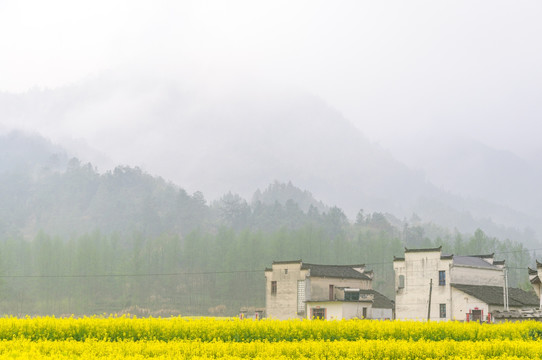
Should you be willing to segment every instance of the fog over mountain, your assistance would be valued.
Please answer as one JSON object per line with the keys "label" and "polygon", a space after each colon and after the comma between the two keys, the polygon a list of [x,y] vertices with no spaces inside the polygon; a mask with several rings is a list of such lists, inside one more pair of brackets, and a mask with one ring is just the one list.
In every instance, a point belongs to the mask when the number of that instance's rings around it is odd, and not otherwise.
{"label": "fog over mountain", "polygon": [[469,197],[491,199],[494,203],[512,207],[531,214],[542,215],[540,205],[542,198],[542,194],[539,190],[539,185],[542,180],[542,169],[539,155],[522,157],[508,150],[495,149],[471,138],[461,137],[449,137],[438,141],[431,139],[425,139],[419,143],[410,146],[411,155],[409,159],[405,159],[412,167],[422,169],[430,180],[448,190]]}
{"label": "fog over mountain", "polygon": [[[170,79],[107,74],[77,84],[53,90],[33,90],[19,95],[5,94],[0,95],[0,111],[8,128],[18,128],[17,124],[23,123],[52,139],[85,162],[89,161],[103,171],[118,165],[138,166],[151,174],[160,176],[192,192],[202,191],[209,200],[217,199],[227,192],[237,193],[249,200],[256,189],[263,189],[274,181],[289,182],[307,190],[326,204],[340,206],[352,220],[359,210],[385,212],[407,219],[414,213],[429,221],[460,231],[471,232],[480,227],[491,235],[536,243],[534,232],[542,234],[538,220],[541,216],[536,207],[536,168],[512,153],[494,150],[475,141],[463,139],[440,147],[442,153],[424,151],[437,147],[429,141],[419,147],[419,163],[426,168],[414,170],[398,160],[382,147],[371,142],[342,114],[317,96],[289,88],[271,90],[263,87],[251,92],[240,88],[215,90]],[[86,128],[83,124],[92,124],[94,118],[101,125]]]}

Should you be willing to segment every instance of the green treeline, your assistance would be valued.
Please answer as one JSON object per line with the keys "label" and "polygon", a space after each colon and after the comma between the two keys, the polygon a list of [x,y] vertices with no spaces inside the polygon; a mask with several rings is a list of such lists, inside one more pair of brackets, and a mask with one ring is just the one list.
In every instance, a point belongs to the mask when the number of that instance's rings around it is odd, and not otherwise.
{"label": "green treeline", "polygon": [[402,256],[405,248],[443,246],[443,251],[450,254],[485,254],[495,252],[496,258],[507,260],[511,285],[527,286],[527,267],[532,260],[527,250],[517,242],[489,237],[480,229],[470,236],[421,222],[414,214],[410,221],[401,221],[388,214],[360,212],[352,223],[338,207],[328,207],[291,184],[274,183],[263,191],[258,191],[250,202],[235,194],[229,193],[209,204],[200,191],[192,194],[160,178],[153,177],[136,168],[121,167],[101,175],[89,164],[83,165],[73,158],[64,172],[42,169],[38,171],[0,174],[0,196],[4,200],[0,205],[0,313],[22,315],[104,314],[145,309],[152,315],[234,315],[243,307],[261,307],[265,306],[264,271],[275,260],[296,260],[326,264],[365,264],[375,272],[373,287],[393,299],[394,291],[393,256]]}
{"label": "green treeline", "polygon": [[[298,259],[308,262],[330,264],[345,264],[364,263],[375,271],[374,288],[393,298],[393,271],[391,262],[394,255],[403,255],[403,242],[389,231],[376,228],[369,224],[348,226],[340,236],[330,241],[323,226],[309,224],[297,229],[282,229],[268,233],[222,227],[213,233],[197,230],[182,238],[178,235],[166,234],[154,237],[145,237],[137,233],[127,238],[95,232],[69,239],[63,239],[40,233],[31,241],[12,239],[0,243],[2,277],[0,305],[0,313],[21,315],[30,314],[96,314],[120,312],[135,306],[153,311],[157,314],[214,315],[236,314],[241,307],[263,307],[265,302],[264,293],[264,270],[273,260]],[[530,260],[523,246],[489,238],[480,231],[465,241],[459,234],[453,242],[440,242],[447,248],[458,246],[457,254],[480,253],[480,245],[489,250],[504,253],[496,258],[504,258],[511,267],[510,278],[512,284],[525,281],[527,266]],[[426,238],[426,246],[436,246]]]}

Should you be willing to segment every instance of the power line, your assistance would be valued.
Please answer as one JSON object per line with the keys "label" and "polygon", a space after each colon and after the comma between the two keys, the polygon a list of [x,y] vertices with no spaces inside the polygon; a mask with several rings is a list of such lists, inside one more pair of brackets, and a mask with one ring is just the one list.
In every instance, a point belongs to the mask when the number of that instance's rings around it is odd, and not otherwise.
{"label": "power line", "polygon": [[220,271],[198,272],[167,273],[156,273],[122,274],[85,274],[63,275],[0,275],[0,278],[97,278],[120,277],[145,277],[168,276],[181,276],[202,275],[225,274],[252,273],[263,272],[265,270],[240,270],[236,271]]}
{"label": "power line", "polygon": [[[0,278],[10,278],[14,279],[19,278],[101,278],[124,277],[148,277],[171,276],[181,276],[204,275],[238,274],[243,273],[257,273],[264,272],[264,269],[254,269],[250,270],[219,271],[190,272],[168,273],[135,273],[113,274],[91,274],[47,275],[0,275]],[[514,251],[493,253],[496,254],[504,254],[521,252],[540,251],[542,248],[538,248],[536,249],[526,249]],[[393,264],[393,261],[385,261],[383,262],[365,263],[364,266],[385,265],[389,265]],[[527,268],[517,267],[506,267],[509,269],[514,269],[527,270]],[[420,262],[424,260],[415,260],[415,262]],[[416,272],[424,272],[424,270],[419,271],[413,270]],[[461,255],[465,257],[469,255]]]}

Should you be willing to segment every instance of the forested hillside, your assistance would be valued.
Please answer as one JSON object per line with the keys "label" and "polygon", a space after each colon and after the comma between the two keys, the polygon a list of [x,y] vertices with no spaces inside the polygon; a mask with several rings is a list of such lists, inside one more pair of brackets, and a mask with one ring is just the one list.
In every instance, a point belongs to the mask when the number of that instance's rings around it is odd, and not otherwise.
{"label": "forested hillside", "polygon": [[[208,200],[214,201],[230,191],[250,200],[257,188],[262,190],[275,180],[292,183],[311,192],[325,204],[338,206],[352,219],[361,207],[371,212],[389,212],[402,219],[415,212],[424,219],[459,231],[472,233],[481,227],[491,236],[512,238],[537,248],[542,229],[539,213],[532,208],[518,205],[535,204],[536,177],[513,167],[517,158],[508,158],[506,167],[492,156],[477,156],[476,148],[460,146],[462,157],[444,162],[440,156],[435,157],[438,167],[427,175],[439,173],[449,182],[433,183],[423,170],[413,170],[370,139],[338,110],[318,96],[289,88],[270,89],[252,84],[249,90],[236,87],[219,89],[178,80],[116,72],[104,74],[57,89],[36,89],[20,94],[0,93],[0,112],[3,116],[3,123],[14,128],[24,124],[41,132],[69,150],[81,160],[112,171],[119,164],[140,168],[178,184],[192,194],[200,190]],[[423,154],[434,156],[435,152],[423,140],[419,145]],[[300,197],[297,204],[305,211],[310,203]],[[86,127],[81,125],[91,118],[96,126]],[[454,170],[456,162],[466,167],[462,171]],[[267,199],[263,193],[254,197],[266,203]],[[311,203],[322,212],[322,205]],[[472,189],[464,193],[455,190]],[[440,189],[439,184],[451,185]],[[527,178],[532,179],[524,186]]]}
{"label": "forested hillside", "polygon": [[487,236],[481,229],[472,234],[464,234],[427,223],[414,214],[409,220],[400,220],[389,214],[359,212],[356,219],[349,220],[340,208],[326,205],[314,198],[309,191],[298,189],[294,184],[276,182],[256,192],[250,202],[235,193],[224,194],[219,200],[208,202],[201,192],[190,194],[178,186],[136,168],[123,166],[101,174],[90,164],[83,164],[76,159],[62,161],[63,157],[52,153],[45,157],[36,158],[29,155],[26,167],[6,167],[1,174],[0,206],[0,312],[12,314],[90,314],[144,308],[156,315],[174,313],[202,315],[234,314],[243,306],[264,307],[264,270],[273,260],[302,259],[307,262],[330,264],[366,263],[375,273],[374,288],[393,298],[393,256],[402,256],[405,247],[443,246],[445,252],[459,254],[497,253],[495,257],[506,259],[510,269],[510,282],[514,285],[525,285],[527,277],[526,268],[532,260],[524,247],[513,240],[500,240]]}

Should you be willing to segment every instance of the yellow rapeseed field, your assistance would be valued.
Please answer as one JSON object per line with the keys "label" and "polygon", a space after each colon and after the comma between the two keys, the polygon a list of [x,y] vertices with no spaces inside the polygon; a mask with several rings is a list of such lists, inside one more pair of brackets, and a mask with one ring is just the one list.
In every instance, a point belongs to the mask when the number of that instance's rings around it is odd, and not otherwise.
{"label": "yellow rapeseed field", "polygon": [[173,318],[169,319],[137,319],[126,317],[102,317],[58,319],[53,317],[35,318],[0,318],[0,359],[15,359],[246,359],[483,359],[525,359],[542,358],[542,324],[536,322],[510,323],[496,325],[452,322],[447,323],[355,320],[329,322],[301,320],[280,321],[272,320],[218,320],[210,318],[196,319]]}

